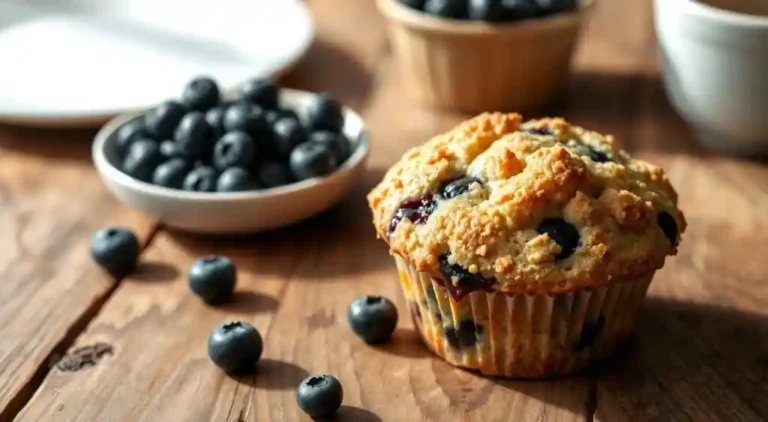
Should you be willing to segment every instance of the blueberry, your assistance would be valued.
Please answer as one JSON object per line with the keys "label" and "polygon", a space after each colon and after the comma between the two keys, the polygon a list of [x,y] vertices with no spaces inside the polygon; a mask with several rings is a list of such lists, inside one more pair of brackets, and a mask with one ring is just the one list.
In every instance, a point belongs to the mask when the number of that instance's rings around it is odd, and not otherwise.
{"label": "blueberry", "polygon": [[482,333],[482,326],[476,324],[471,320],[464,320],[459,323],[458,329],[451,327],[444,327],[443,331],[451,347],[455,349],[466,348],[470,348],[475,346],[479,337]]}
{"label": "blueberry", "polygon": [[181,189],[186,176],[192,166],[184,159],[176,157],[169,160],[159,165],[154,171],[152,178],[152,183],[157,185],[174,189]]}
{"label": "blueberry", "polygon": [[476,183],[483,184],[480,180],[474,177],[467,176],[452,181],[444,185],[444,186],[441,190],[441,197],[444,199],[451,199],[468,192],[471,186]]}
{"label": "blueberry", "polygon": [[138,261],[139,249],[139,243],[135,234],[128,229],[123,227],[108,227],[97,232],[92,239],[90,250],[93,258],[99,265],[114,275],[119,276],[128,274],[134,270]]}
{"label": "blueberry", "polygon": [[208,304],[219,304],[228,302],[232,298],[236,283],[236,270],[234,265],[229,258],[219,255],[211,255],[199,259],[192,264],[189,270],[188,277],[189,285],[191,290]]}
{"label": "blueberry", "polygon": [[122,164],[122,170],[127,174],[137,179],[144,181],[150,181],[155,169],[162,161],[163,157],[159,150],[159,147],[155,141],[148,139],[140,139],[131,144],[125,157]]}
{"label": "blueberry", "polygon": [[397,324],[398,316],[397,309],[391,301],[381,296],[364,296],[355,299],[350,306],[347,313],[348,321],[353,331],[366,342],[370,344],[379,344],[388,341],[391,337]]}
{"label": "blueberry", "polygon": [[314,142],[306,142],[297,146],[290,154],[289,165],[292,175],[297,180],[301,180],[323,176],[329,174],[335,170],[338,163],[334,154],[326,145]]}
{"label": "blueberry", "polygon": [[425,0],[400,0],[401,3],[408,7],[418,10],[423,11],[425,2]]}
{"label": "blueberry", "polygon": [[248,134],[259,147],[264,147],[271,144],[272,135],[272,131],[270,126],[266,120],[264,111],[258,106],[247,103],[239,102],[230,106],[225,113],[224,118],[224,128],[226,132],[235,131],[240,131]]}
{"label": "blueberry", "polygon": [[241,93],[243,99],[267,109],[276,109],[278,105],[279,89],[275,83],[268,79],[252,79],[244,83]]}
{"label": "blueberry", "polygon": [[451,280],[455,283],[456,287],[463,288],[483,288],[488,287],[493,284],[494,281],[488,279],[479,273],[472,273],[457,263],[453,264],[450,263],[448,255],[442,255],[438,257],[441,272],[446,279]]}
{"label": "blueberry", "polygon": [[673,246],[677,246],[677,240],[678,232],[677,223],[674,217],[670,213],[663,211],[657,215],[657,223],[660,228],[669,241]]}
{"label": "blueberry", "polygon": [[274,137],[274,150],[278,158],[283,159],[287,159],[290,155],[291,151],[298,145],[307,141],[307,134],[300,122],[289,117],[280,119],[273,125]]}
{"label": "blueberry", "polygon": [[467,0],[426,0],[424,10],[428,14],[445,18],[462,19],[467,18]]}
{"label": "blueberry", "polygon": [[344,121],[341,105],[337,102],[324,94],[320,94],[315,96],[313,100],[309,105],[307,112],[308,125],[311,130],[326,130],[334,132],[340,132],[343,127]]}
{"label": "blueberry", "polygon": [[248,134],[238,131],[234,131],[226,134],[215,144],[212,158],[214,166],[221,171],[229,167],[240,167],[249,168],[256,160],[258,151],[256,145]]}
{"label": "blueberry", "polygon": [[469,18],[473,20],[479,20],[493,22],[500,22],[504,20],[506,16],[505,15],[506,10],[502,3],[502,0],[469,0],[469,8],[468,10]]}
{"label": "blueberry", "polygon": [[226,323],[216,328],[208,338],[207,348],[209,357],[215,364],[226,372],[232,374],[241,373],[253,370],[263,351],[263,341],[261,335],[255,327],[247,322],[238,321]]}
{"label": "blueberry", "polygon": [[343,389],[341,384],[335,377],[325,374],[311,376],[302,381],[297,389],[296,396],[297,403],[300,408],[313,419],[330,417],[335,414],[341,405],[343,398]]}
{"label": "blueberry", "polygon": [[523,132],[530,134],[542,136],[550,136],[555,135],[553,131],[547,128],[530,128],[528,129],[524,129]]}
{"label": "blueberry", "polygon": [[338,164],[342,163],[350,156],[350,147],[349,142],[343,134],[326,131],[318,131],[312,133],[309,137],[309,141],[324,144],[333,152]]}
{"label": "blueberry", "polygon": [[289,184],[293,182],[293,180],[287,167],[281,163],[273,162],[265,162],[260,167],[258,171],[258,179],[261,185],[262,185],[266,188],[272,188]]}
{"label": "blueberry", "polygon": [[265,118],[270,125],[274,126],[277,121],[287,118],[293,119],[300,123],[300,119],[296,112],[290,109],[277,109],[275,110],[267,110],[265,113]]}
{"label": "blueberry", "polygon": [[125,154],[132,143],[139,139],[145,139],[151,137],[147,130],[143,119],[138,119],[127,123],[118,130],[116,136],[116,143],[121,154]]}
{"label": "blueberry", "polygon": [[173,100],[167,100],[148,112],[145,116],[145,122],[147,130],[155,139],[168,139],[172,137],[176,128],[186,112],[186,109],[179,103]]}
{"label": "blueberry", "polygon": [[416,200],[404,202],[395,212],[389,223],[388,229],[388,233],[393,233],[401,221],[405,219],[409,220],[414,224],[422,224],[427,221],[428,217],[434,212],[437,207],[437,203],[433,195],[428,195],[424,197]]}
{"label": "blueberry", "polygon": [[605,323],[605,317],[601,314],[596,320],[588,321],[590,320],[584,321],[578,342],[572,346],[577,352],[593,346],[596,341],[601,335],[603,331]]}
{"label": "blueberry", "polygon": [[183,90],[181,100],[182,104],[190,110],[205,111],[217,105],[220,100],[220,91],[215,81],[207,77],[199,77],[189,82]]}
{"label": "blueberry", "polygon": [[[505,20],[510,21],[528,19],[539,16],[541,12],[535,0],[501,0],[505,10]],[[547,129],[529,129],[524,132],[542,135],[552,135],[553,133]]]}
{"label": "blueberry", "polygon": [[564,259],[572,255],[575,250],[578,246],[580,242],[580,236],[578,230],[571,224],[560,218],[547,218],[542,221],[537,228],[538,234],[545,234],[556,243],[560,246],[561,250],[555,257],[556,260]]}
{"label": "blueberry", "polygon": [[227,109],[228,105],[221,105],[210,109],[205,113],[205,119],[209,126],[211,127],[212,139],[216,140],[225,134],[223,122],[224,120],[224,115]]}
{"label": "blueberry", "polygon": [[217,181],[217,173],[213,168],[206,166],[201,166],[194,169],[187,174],[182,185],[183,189],[188,191],[207,192],[212,192],[215,190]]}
{"label": "blueberry", "polygon": [[572,10],[576,8],[576,0],[535,0],[542,14],[546,15],[556,13]]}
{"label": "blueberry", "polygon": [[260,188],[257,182],[253,179],[248,171],[239,167],[230,167],[221,173],[217,181],[216,190],[218,192],[234,192],[256,190]]}
{"label": "blueberry", "polygon": [[608,162],[612,161],[611,157],[607,154],[594,148],[591,146],[578,141],[573,139],[569,139],[565,146],[572,152],[578,155],[584,156],[588,157],[595,162],[600,163]]}
{"label": "blueberry", "polygon": [[594,161],[598,163],[603,163],[612,161],[607,154],[604,153],[588,146],[587,147],[587,153],[586,155],[588,156]]}
{"label": "blueberry", "polygon": [[188,113],[184,116],[176,129],[174,136],[175,146],[178,153],[183,156],[192,159],[203,157],[210,152],[212,141],[212,130],[207,122],[203,113],[198,111],[193,111]]}

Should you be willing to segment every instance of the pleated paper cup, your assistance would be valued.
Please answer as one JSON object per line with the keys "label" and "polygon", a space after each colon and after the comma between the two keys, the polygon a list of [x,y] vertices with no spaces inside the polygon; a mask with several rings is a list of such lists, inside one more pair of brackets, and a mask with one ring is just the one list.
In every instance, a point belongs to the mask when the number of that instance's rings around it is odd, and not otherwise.
{"label": "pleated paper cup", "polygon": [[543,378],[571,374],[611,355],[630,335],[634,328],[637,312],[646,295],[652,276],[640,279],[614,283],[606,287],[579,289],[570,293],[548,294],[506,294],[498,292],[474,291],[457,300],[452,297],[441,280],[437,280],[427,273],[418,271],[405,259],[395,254],[401,284],[415,323],[426,345],[435,353],[453,365],[479,371],[488,375],[522,378]]}
{"label": "pleated paper cup", "polygon": [[585,16],[593,1],[581,0],[579,9],[542,18],[495,24],[445,19],[431,16],[403,5],[397,0],[377,0],[378,7],[387,19],[391,44],[409,91],[423,102],[440,107],[469,112],[492,110],[515,111],[538,108],[555,100],[565,86],[575,45]]}

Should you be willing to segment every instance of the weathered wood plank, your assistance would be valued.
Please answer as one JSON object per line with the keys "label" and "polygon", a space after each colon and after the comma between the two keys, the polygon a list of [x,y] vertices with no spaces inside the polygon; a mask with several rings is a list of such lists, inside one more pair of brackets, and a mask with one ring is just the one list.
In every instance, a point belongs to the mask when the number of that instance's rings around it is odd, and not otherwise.
{"label": "weathered wood plank", "polygon": [[0,126],[0,219],[4,222],[0,234],[0,276],[3,286],[0,290],[0,420],[8,420],[24,405],[47,372],[49,356],[58,348],[66,348],[103,303],[113,289],[116,282],[96,268],[89,258],[88,248],[92,233],[105,225],[117,223],[133,228],[144,239],[150,234],[153,224],[151,220],[121,207],[104,189],[90,164],[90,132],[58,132],[26,130]]}

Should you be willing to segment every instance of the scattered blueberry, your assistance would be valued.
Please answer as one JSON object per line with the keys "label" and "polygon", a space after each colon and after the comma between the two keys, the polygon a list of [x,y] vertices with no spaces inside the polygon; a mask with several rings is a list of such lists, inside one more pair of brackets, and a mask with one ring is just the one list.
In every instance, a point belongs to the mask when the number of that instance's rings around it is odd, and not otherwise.
{"label": "scattered blueberry", "polygon": [[224,115],[229,105],[219,105],[208,110],[205,114],[205,119],[209,126],[211,127],[212,139],[216,140],[220,138],[225,133],[224,126]]}
{"label": "scattered blueberry", "polygon": [[181,189],[184,181],[192,166],[184,159],[176,157],[177,158],[172,158],[156,167],[152,177],[152,183],[161,186],[174,189]]}
{"label": "scattered blueberry", "polygon": [[122,170],[127,174],[137,179],[147,182],[151,180],[154,170],[162,162],[163,157],[159,150],[159,147],[155,141],[148,139],[140,139],[131,144],[123,161]]}
{"label": "scattered blueberry", "polygon": [[189,172],[185,178],[182,186],[183,190],[201,192],[211,192],[215,191],[217,180],[217,173],[213,168],[206,166],[200,166]]}
{"label": "scattered blueberry", "polygon": [[307,110],[308,127],[312,130],[326,130],[334,132],[341,132],[344,122],[341,105],[337,102],[324,94],[318,94],[310,104]]}
{"label": "scattered blueberry", "polygon": [[420,11],[424,9],[425,1],[426,0],[400,0],[401,3],[409,7]]}
{"label": "scattered blueberry", "polygon": [[276,109],[278,105],[279,89],[275,83],[267,79],[252,79],[244,83],[241,93],[242,97],[250,102],[266,109]]}
{"label": "scattered blueberry", "polygon": [[327,175],[336,169],[338,163],[334,154],[327,146],[320,143],[312,142],[306,142],[299,145],[291,152],[289,164],[292,175],[296,180],[302,180]]}
{"label": "scattered blueberry", "polygon": [[297,390],[297,403],[300,408],[313,419],[320,418],[326,418],[334,415],[341,405],[343,398],[343,389],[341,383],[333,376],[324,374],[320,375],[311,376],[302,381]]}
{"label": "scattered blueberry", "polygon": [[93,259],[102,267],[114,275],[120,276],[125,275],[131,272],[135,269],[138,259],[139,251],[139,243],[135,234],[128,229],[123,227],[108,227],[97,232],[93,237],[90,248]]}
{"label": "scattered blueberry", "polygon": [[255,162],[258,151],[256,145],[249,135],[243,132],[237,131],[232,131],[224,135],[215,145],[213,153],[213,163],[216,168],[221,171],[229,167],[241,167],[248,168]]}
{"label": "scattered blueberry", "polygon": [[234,374],[253,370],[263,351],[263,341],[260,334],[253,325],[242,321],[225,323],[214,330],[209,337],[207,345],[208,355],[213,362],[227,373]]}
{"label": "scattered blueberry", "polygon": [[198,111],[193,111],[188,113],[183,117],[175,131],[174,136],[175,145],[177,152],[185,157],[192,159],[198,158],[204,156],[210,151],[212,138],[211,140],[212,132],[211,128],[207,122],[203,113]]}
{"label": "scattered blueberry", "polygon": [[388,228],[389,234],[393,233],[401,221],[405,219],[410,221],[414,224],[423,224],[434,211],[437,207],[437,203],[433,195],[428,195],[420,199],[404,202],[396,212],[390,221]]}
{"label": "scattered blueberry", "polygon": [[462,19],[467,18],[467,0],[426,0],[424,10],[428,14],[445,18]]}
{"label": "scattered blueberry", "polygon": [[231,299],[236,285],[236,270],[234,265],[229,258],[219,255],[211,255],[199,259],[192,264],[189,270],[188,277],[189,285],[191,290],[209,304],[219,304],[227,302]]}
{"label": "scattered blueberry", "polygon": [[239,167],[230,167],[221,173],[217,181],[216,188],[216,192],[234,192],[258,190],[260,187],[256,181],[252,178],[250,174],[246,169]]}
{"label": "scattered blueberry", "polygon": [[347,313],[348,321],[354,333],[370,344],[379,344],[388,341],[391,337],[397,324],[398,316],[397,309],[391,301],[381,296],[364,296],[355,299],[350,306]]}
{"label": "scattered blueberry", "polygon": [[273,125],[274,137],[274,149],[278,158],[283,159],[287,159],[294,148],[307,140],[307,133],[299,121],[291,118],[281,118]]}
{"label": "scattered blueberry", "polygon": [[258,179],[261,185],[262,185],[266,188],[272,188],[289,184],[293,182],[293,180],[288,169],[285,165],[275,162],[265,162],[260,167],[258,175]]}
{"label": "scattered blueberry", "polygon": [[205,111],[217,105],[220,100],[220,91],[215,81],[207,77],[199,77],[189,82],[184,89],[181,98],[181,102],[189,110]]}
{"label": "scattered blueberry", "polygon": [[[539,16],[541,12],[535,0],[502,0],[502,3],[505,9],[505,17],[507,21],[513,21],[533,18]],[[530,129],[525,132],[543,135],[552,135],[553,133],[547,129]]]}
{"label": "scattered blueberry", "polygon": [[545,234],[560,246],[561,250],[555,257],[556,260],[561,260],[571,256],[578,246],[580,241],[580,236],[578,230],[571,224],[560,218],[547,218],[542,221],[537,228],[538,234]]}
{"label": "scattered blueberry", "polygon": [[139,119],[130,122],[121,127],[117,132],[116,137],[116,143],[121,153],[124,154],[128,151],[129,146],[138,139],[150,138],[150,135],[146,129],[145,123],[143,119]]}
{"label": "scattered blueberry", "polygon": [[657,224],[661,229],[664,234],[673,246],[677,246],[677,242],[678,232],[677,223],[674,217],[670,213],[663,211],[657,215]]}
{"label": "scattered blueberry", "polygon": [[334,154],[339,164],[343,163],[350,156],[350,145],[348,140],[343,134],[326,131],[318,131],[312,133],[308,139],[312,142],[317,142],[326,145]]}
{"label": "scattered blueberry", "polygon": [[446,184],[441,190],[441,197],[444,199],[451,199],[468,192],[471,186],[476,183],[483,184],[480,180],[474,177],[467,176],[452,181]]}
{"label": "scattered blueberry", "polygon": [[479,20],[493,22],[500,22],[505,20],[506,16],[506,10],[501,0],[469,0],[468,11],[469,18],[473,20]]}
{"label": "scattered blueberry", "polygon": [[173,100],[167,100],[148,112],[145,116],[145,122],[147,130],[156,140],[172,138],[175,130],[187,110],[179,103]]}

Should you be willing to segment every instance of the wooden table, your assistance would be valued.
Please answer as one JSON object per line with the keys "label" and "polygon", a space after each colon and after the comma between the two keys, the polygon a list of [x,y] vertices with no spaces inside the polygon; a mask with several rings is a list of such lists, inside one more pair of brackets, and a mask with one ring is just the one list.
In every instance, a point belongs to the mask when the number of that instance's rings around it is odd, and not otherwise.
{"label": "wooden table", "polygon": [[[660,84],[650,0],[601,0],[584,36],[567,97],[558,109],[548,110],[586,126],[616,135],[629,151],[665,165],[679,193],[690,224],[679,253],[658,275],[639,321],[638,339],[625,353],[593,372],[564,380],[529,382],[489,379],[451,367],[431,355],[417,340],[386,249],[375,239],[364,195],[403,151],[467,117],[428,109],[411,101],[403,89],[386,42],[383,23],[370,0],[312,0],[308,3],[317,21],[318,39],[308,56],[286,79],[286,85],[329,92],[363,113],[371,129],[373,147],[368,173],[343,204],[319,217],[287,229],[243,239],[202,239],[170,232],[146,216],[121,206],[106,192],[89,162],[89,142],[94,132],[34,130],[4,127],[0,131],[0,420],[41,421],[275,421],[308,420],[295,405],[294,386],[309,373],[332,373],[341,379],[346,393],[339,421],[621,421],[625,420],[752,421],[768,419],[768,183],[768,170],[763,164],[734,160],[699,150],[686,126],[670,108]],[[205,339],[215,326],[232,318],[252,321],[265,337],[265,352],[257,374],[234,379],[221,374],[206,357]],[[89,260],[88,245],[93,231],[116,222],[133,228],[144,240],[140,272],[121,281],[108,278]],[[221,308],[206,307],[187,290],[186,269],[197,256],[213,252],[228,254],[241,272],[236,302]],[[373,292],[396,299],[402,316],[392,344],[377,348],[367,346],[351,334],[344,314],[352,298]]]}

